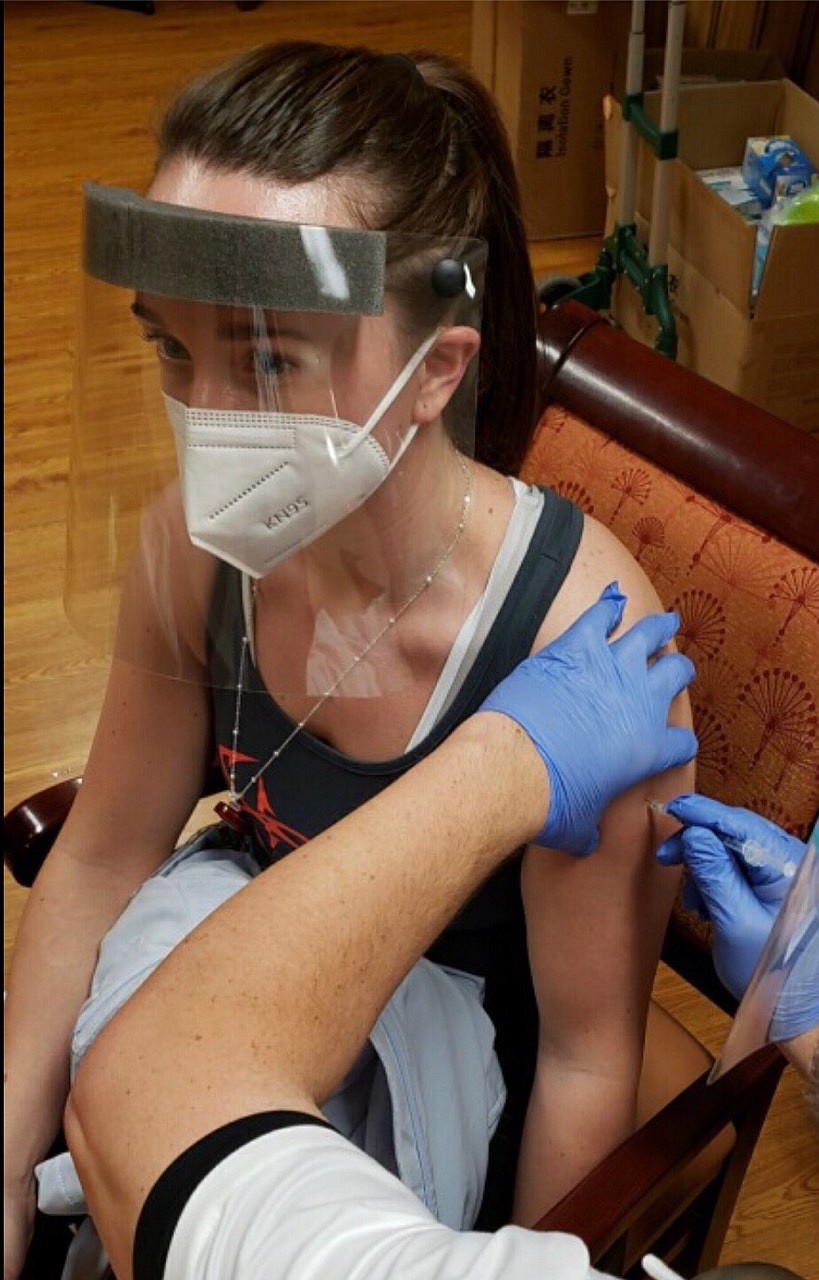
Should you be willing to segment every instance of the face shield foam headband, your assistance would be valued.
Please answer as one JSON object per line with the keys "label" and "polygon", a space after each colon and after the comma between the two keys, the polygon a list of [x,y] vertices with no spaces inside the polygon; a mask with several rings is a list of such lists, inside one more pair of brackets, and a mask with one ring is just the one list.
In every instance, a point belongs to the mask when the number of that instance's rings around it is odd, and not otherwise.
{"label": "face shield foam headband", "polygon": [[244,411],[191,408],[168,396],[163,397],[176,442],[186,523],[191,542],[255,578],[262,577],[282,560],[311,543],[362,505],[388,477],[415,436],[418,424],[407,425],[397,451],[391,459],[371,434],[417,370],[439,335],[437,329],[416,351],[363,427],[336,417],[268,411]]}

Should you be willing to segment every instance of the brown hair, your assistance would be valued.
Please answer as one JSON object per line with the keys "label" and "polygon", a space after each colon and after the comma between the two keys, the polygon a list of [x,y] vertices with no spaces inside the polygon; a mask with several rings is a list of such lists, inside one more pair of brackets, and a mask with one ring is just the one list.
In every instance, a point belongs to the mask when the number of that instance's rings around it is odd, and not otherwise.
{"label": "brown hair", "polygon": [[493,100],[474,77],[449,58],[420,51],[407,57],[303,41],[263,46],[238,57],[191,83],[172,103],[160,128],[158,164],[183,155],[229,171],[243,171],[295,185],[335,173],[367,176],[366,193],[373,204],[356,207],[356,216],[365,224],[382,230],[483,238],[488,245],[476,429],[477,458],[505,473],[517,473],[534,430],[536,358],[536,301],[516,178],[506,134]]}

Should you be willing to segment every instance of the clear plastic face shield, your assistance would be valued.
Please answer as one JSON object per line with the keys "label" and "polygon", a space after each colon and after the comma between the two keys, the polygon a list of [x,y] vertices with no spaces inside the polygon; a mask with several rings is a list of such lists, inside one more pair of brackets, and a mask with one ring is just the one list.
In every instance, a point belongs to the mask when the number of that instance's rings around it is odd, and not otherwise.
{"label": "clear plastic face shield", "polygon": [[819,991],[819,827],[817,823],[812,835],[735,1016],[722,1051],[710,1074],[709,1082],[713,1082],[766,1043],[790,1039],[812,1029],[814,1019],[810,1012],[816,1003],[805,999],[806,993]]}
{"label": "clear plastic face shield", "polygon": [[468,604],[456,551],[468,519],[485,244],[450,240],[232,216],[152,201],[119,189],[89,186],[85,192],[84,286],[70,483],[67,613],[75,627],[100,650],[171,677],[233,687],[242,677],[236,658],[236,630],[246,636],[269,693],[373,697],[410,680],[412,665],[390,660],[389,631],[399,636],[426,598],[455,634]]}

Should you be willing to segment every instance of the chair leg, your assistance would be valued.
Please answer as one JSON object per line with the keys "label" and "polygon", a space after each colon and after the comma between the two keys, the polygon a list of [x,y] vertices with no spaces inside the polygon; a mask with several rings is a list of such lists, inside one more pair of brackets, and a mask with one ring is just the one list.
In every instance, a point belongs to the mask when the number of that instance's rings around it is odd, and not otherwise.
{"label": "chair leg", "polygon": [[754,1099],[752,1105],[748,1107],[738,1128],[738,1139],[721,1178],[718,1183],[710,1226],[698,1259],[692,1262],[692,1274],[709,1270],[717,1265],[725,1237],[741,1186],[767,1114],[777,1089],[785,1065],[783,1057],[772,1057],[765,1086]]}

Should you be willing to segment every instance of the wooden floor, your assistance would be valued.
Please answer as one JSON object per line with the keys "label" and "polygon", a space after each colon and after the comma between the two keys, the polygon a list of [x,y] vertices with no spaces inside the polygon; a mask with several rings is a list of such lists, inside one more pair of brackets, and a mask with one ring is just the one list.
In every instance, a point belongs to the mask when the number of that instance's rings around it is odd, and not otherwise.
{"label": "wooden floor", "polygon": [[[191,74],[232,51],[272,39],[302,37],[365,43],[388,51],[424,46],[469,58],[471,9],[466,0],[270,3],[242,12],[232,3],[159,2],[154,17],[83,3],[8,3],[4,6],[6,46],[6,414],[5,437],[6,627],[4,800],[7,807],[62,775],[82,770],[101,694],[105,666],[65,624],[61,601],[65,548],[65,507],[75,310],[78,282],[81,183],[87,179],[141,189],[150,175],[152,143],[148,125],[174,87]],[[819,1280],[819,1148],[795,1074],[787,1071],[741,1195],[721,1261],[764,1260],[786,1266],[808,1280]],[[668,973],[660,972],[658,997],[715,1052],[723,1041],[726,1022]],[[532,245],[536,273],[576,273],[594,263],[595,241],[565,241]],[[6,966],[24,894],[7,880],[5,911]]]}

